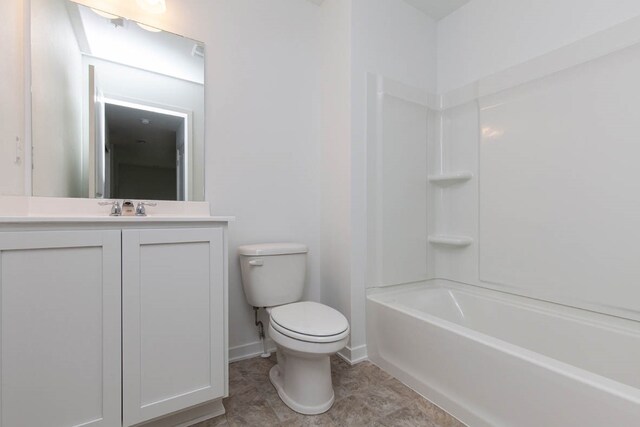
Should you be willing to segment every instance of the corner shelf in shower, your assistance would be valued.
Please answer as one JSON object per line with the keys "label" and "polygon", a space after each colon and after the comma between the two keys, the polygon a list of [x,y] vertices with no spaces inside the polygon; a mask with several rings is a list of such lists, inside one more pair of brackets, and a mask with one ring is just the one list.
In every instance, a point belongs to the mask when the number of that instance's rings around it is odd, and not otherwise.
{"label": "corner shelf in shower", "polygon": [[428,236],[428,241],[432,244],[452,247],[456,247],[460,248],[469,246],[473,243],[473,239],[469,237],[465,236],[439,235]]}
{"label": "corner shelf in shower", "polygon": [[443,186],[458,183],[465,182],[472,179],[473,175],[470,171],[462,171],[458,172],[455,172],[436,175],[428,175],[428,181],[434,184]]}

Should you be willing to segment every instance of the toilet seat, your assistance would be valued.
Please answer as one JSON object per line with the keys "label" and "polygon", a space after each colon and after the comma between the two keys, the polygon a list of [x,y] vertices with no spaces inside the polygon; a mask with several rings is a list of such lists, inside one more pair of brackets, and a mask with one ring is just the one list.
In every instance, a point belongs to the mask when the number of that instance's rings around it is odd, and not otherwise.
{"label": "toilet seat", "polygon": [[331,343],[339,341],[343,339],[349,335],[349,325],[347,320],[341,313],[334,309],[325,305],[313,302],[299,302],[276,307],[270,309],[270,324],[273,329],[290,338],[311,343]]}

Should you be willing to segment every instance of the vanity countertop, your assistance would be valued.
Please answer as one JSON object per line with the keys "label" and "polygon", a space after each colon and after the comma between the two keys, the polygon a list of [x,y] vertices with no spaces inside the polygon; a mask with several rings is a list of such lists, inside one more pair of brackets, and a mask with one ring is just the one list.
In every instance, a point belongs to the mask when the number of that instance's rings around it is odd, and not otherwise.
{"label": "vanity countertop", "polygon": [[235,220],[234,216],[210,216],[210,206],[208,202],[194,202],[158,201],[147,207],[147,216],[109,216],[111,206],[103,204],[110,201],[91,199],[50,198],[14,196],[1,196],[0,201],[0,224],[88,224],[92,223],[109,224],[125,224],[129,226],[136,224],[171,223],[227,223]]}
{"label": "vanity countertop", "polygon": [[0,216],[0,223],[11,223],[15,224],[24,223],[149,223],[202,222],[233,222],[236,217],[228,216],[174,216],[152,215],[144,217],[132,216],[120,216],[114,217],[108,216]]}

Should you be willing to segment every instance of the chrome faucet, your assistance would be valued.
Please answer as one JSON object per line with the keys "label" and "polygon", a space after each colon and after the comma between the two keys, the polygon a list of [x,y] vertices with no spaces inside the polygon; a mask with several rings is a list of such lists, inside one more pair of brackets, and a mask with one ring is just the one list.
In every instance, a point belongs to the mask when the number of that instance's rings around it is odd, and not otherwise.
{"label": "chrome faucet", "polygon": [[107,206],[111,205],[111,211],[110,216],[121,216],[122,214],[122,209],[119,201],[115,200],[116,201],[111,201],[99,202],[100,207],[101,206]]}
{"label": "chrome faucet", "polygon": [[139,201],[137,204],[135,214],[137,216],[146,216],[146,211],[145,206],[150,206],[152,207],[157,206],[157,203]]}

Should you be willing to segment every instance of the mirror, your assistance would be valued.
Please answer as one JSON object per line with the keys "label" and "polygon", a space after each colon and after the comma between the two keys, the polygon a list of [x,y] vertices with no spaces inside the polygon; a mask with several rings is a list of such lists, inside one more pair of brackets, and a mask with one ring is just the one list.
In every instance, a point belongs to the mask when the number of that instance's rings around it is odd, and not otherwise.
{"label": "mirror", "polygon": [[193,40],[65,0],[31,0],[32,125],[32,194],[38,196],[165,200],[204,200],[204,43]]}

